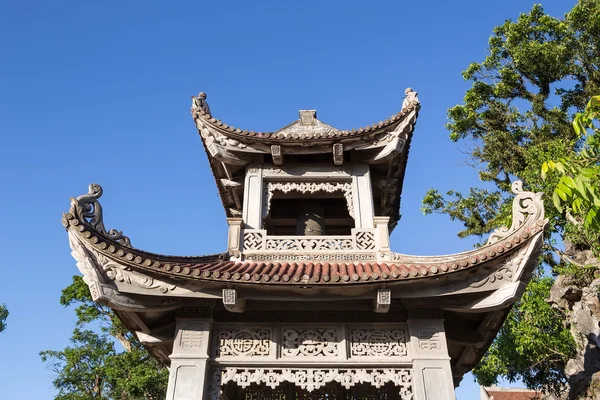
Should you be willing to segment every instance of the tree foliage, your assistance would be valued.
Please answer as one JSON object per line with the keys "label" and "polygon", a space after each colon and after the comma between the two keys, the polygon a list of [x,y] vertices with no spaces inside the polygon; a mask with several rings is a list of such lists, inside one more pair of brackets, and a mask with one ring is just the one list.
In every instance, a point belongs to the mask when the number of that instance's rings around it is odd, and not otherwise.
{"label": "tree foliage", "polygon": [[6,320],[8,317],[9,313],[7,307],[6,309],[6,305],[0,305],[0,332],[4,331],[6,328]]}
{"label": "tree foliage", "polygon": [[[465,94],[463,103],[448,109],[450,140],[468,143],[469,164],[476,168],[484,187],[471,189],[466,195],[451,190],[444,195],[432,188],[425,196],[422,209],[424,213],[444,213],[465,226],[458,236],[485,235],[497,227],[510,225],[511,196],[510,182],[519,178],[530,190],[551,193],[561,179],[560,173],[547,174],[544,180],[539,171],[552,160],[581,161],[582,135],[572,124],[573,112],[582,111],[592,96],[600,93],[600,0],[580,0],[564,18],[555,18],[545,14],[541,5],[535,5],[530,12],[522,14],[514,21],[509,20],[494,29],[489,41],[489,52],[484,61],[470,64],[462,75],[471,85]],[[522,300],[514,306],[496,341],[473,373],[480,382],[491,385],[502,375],[510,380],[521,378],[529,387],[557,389],[567,380],[562,369],[575,350],[575,345],[562,321],[562,315],[543,300],[548,293],[550,280],[537,276]],[[562,210],[546,200],[546,214],[550,220],[542,260],[550,268],[556,271],[569,259],[558,260],[553,254],[560,253],[553,239],[558,235],[575,243],[579,249],[589,249],[590,244],[580,235],[573,235],[572,222]],[[589,208],[579,207],[578,212]],[[557,339],[564,340],[562,347]]]}
{"label": "tree foliage", "polygon": [[600,119],[600,96],[595,96],[589,102],[584,112],[576,115],[573,124],[574,130],[586,141],[580,149],[575,154],[563,157],[557,161],[549,160],[542,165],[542,178],[546,178],[548,171],[555,171],[560,177],[552,196],[555,207],[566,215],[572,226],[571,237],[574,233],[578,241],[583,241],[596,255],[600,255],[600,129],[596,126]]}
{"label": "tree foliage", "polygon": [[[92,301],[88,288],[81,277],[74,275],[72,284],[65,288],[62,292],[60,303],[65,306],[76,305],[75,311],[77,318],[76,327],[70,340],[71,345],[60,351],[47,350],[40,353],[43,362],[47,362],[56,375],[53,384],[59,390],[55,400],[78,400],[89,399],[116,400],[161,399],[165,396],[168,374],[167,370],[154,359],[150,355],[132,333],[128,331],[110,308]],[[89,329],[90,325],[98,328],[99,333]],[[124,350],[117,350],[117,342]]]}

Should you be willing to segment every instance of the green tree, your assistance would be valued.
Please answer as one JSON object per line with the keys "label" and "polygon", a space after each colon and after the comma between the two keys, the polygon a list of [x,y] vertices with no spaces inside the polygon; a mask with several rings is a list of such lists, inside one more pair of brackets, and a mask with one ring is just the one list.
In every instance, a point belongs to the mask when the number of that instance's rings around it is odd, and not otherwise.
{"label": "green tree", "polygon": [[[580,0],[564,18],[555,18],[545,14],[541,6],[537,5],[514,21],[509,20],[494,29],[489,41],[489,53],[483,62],[470,64],[463,74],[464,79],[472,83],[466,92],[463,103],[448,110],[450,138],[454,141],[468,143],[469,162],[476,167],[484,187],[472,189],[465,194],[449,191],[444,195],[432,188],[423,199],[423,213],[443,213],[465,225],[459,236],[485,235],[497,227],[510,225],[510,182],[520,178],[530,190],[552,193],[561,177],[557,174],[549,174],[544,180],[540,173],[545,161],[576,158],[582,143],[581,137],[571,123],[574,112],[583,110],[589,99],[600,92],[600,0]],[[577,350],[563,321],[563,311],[551,307],[545,300],[549,294],[551,280],[542,277],[544,268],[540,268],[527,293],[513,308],[497,339],[473,372],[481,384],[494,384],[500,376],[513,380],[520,378],[530,387],[558,391],[567,380],[564,370],[566,362]],[[572,223],[562,211],[546,200],[546,213],[550,221],[541,262],[556,273],[566,271],[565,266],[571,264],[571,258],[559,249],[553,238],[560,237],[571,242],[576,251],[589,251],[590,244],[580,235],[573,234]]]}
{"label": "green tree", "polygon": [[6,318],[7,320],[9,314],[8,310],[5,305],[0,305],[0,332],[4,331],[6,328]]}
{"label": "green tree", "polygon": [[[122,400],[161,399],[165,397],[168,375],[167,369],[154,360],[132,333],[128,331],[110,308],[92,301],[88,288],[80,276],[74,276],[72,284],[64,289],[59,302],[65,306],[76,305],[77,325],[71,338],[71,345],[60,351],[47,350],[40,353],[43,362],[47,362],[56,375],[53,384],[58,390],[57,400],[101,399],[106,400],[117,399]],[[98,332],[83,328],[90,325],[98,327]],[[122,345],[123,350],[118,351],[116,343]]]}
{"label": "green tree", "polygon": [[553,203],[558,210],[564,212],[571,225],[572,234],[593,251],[596,255],[600,255],[600,129],[596,126],[600,120],[600,96],[595,96],[589,101],[584,112],[577,114],[573,123],[574,130],[586,141],[573,155],[564,156],[557,161],[552,160],[545,162],[542,166],[542,178],[545,178],[549,171],[554,171],[559,174],[560,178],[553,192]]}

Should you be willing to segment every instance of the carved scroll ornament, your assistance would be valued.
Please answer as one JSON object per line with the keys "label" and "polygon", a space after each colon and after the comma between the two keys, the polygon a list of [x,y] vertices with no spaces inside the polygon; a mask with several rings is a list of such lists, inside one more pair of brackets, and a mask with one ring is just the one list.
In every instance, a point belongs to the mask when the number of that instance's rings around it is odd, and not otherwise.
{"label": "carved scroll ornament", "polygon": [[523,190],[523,185],[522,181],[516,181],[512,183],[512,191],[516,195],[513,201],[512,212],[512,223],[510,228],[503,227],[498,229],[491,234],[486,244],[493,244],[510,235],[526,224],[535,221],[544,219],[544,209],[542,197],[543,193],[536,193]]}
{"label": "carved scroll ornament", "polygon": [[70,212],[78,219],[109,239],[127,247],[132,247],[130,240],[127,236],[124,236],[122,231],[118,231],[114,229],[107,231],[104,225],[102,208],[100,204],[99,199],[103,192],[102,187],[97,183],[90,184],[88,193],[75,198],[71,198],[71,207]]}

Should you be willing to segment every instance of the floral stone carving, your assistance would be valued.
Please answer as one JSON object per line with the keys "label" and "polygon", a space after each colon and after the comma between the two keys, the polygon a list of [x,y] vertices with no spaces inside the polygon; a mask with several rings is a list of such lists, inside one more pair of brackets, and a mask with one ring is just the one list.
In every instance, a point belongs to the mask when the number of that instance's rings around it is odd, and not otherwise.
{"label": "floral stone carving", "polygon": [[284,193],[288,193],[294,191],[302,193],[313,193],[320,192],[333,193],[337,191],[342,192],[346,200],[349,214],[354,219],[354,206],[352,190],[352,184],[348,182],[267,182],[265,186],[263,213],[263,218],[269,215],[271,200],[275,191],[279,191]]}
{"label": "floral stone carving", "polygon": [[407,335],[405,329],[352,329],[351,334],[350,357],[402,357],[408,355],[407,343]]}
{"label": "floral stone carving", "polygon": [[271,333],[271,329],[219,329],[216,334],[217,340],[216,353],[216,357],[236,357],[240,356],[251,357],[264,357],[270,355]]}
{"label": "floral stone carving", "polygon": [[[220,374],[215,369],[212,376],[215,381],[211,385],[211,396],[217,395],[217,389],[231,381],[244,388],[254,384],[264,384],[273,389],[279,386],[284,382],[289,382],[309,392],[323,388],[329,383],[336,382],[348,389],[358,384],[369,384],[377,388],[383,387],[386,383],[391,382],[398,388],[401,400],[413,400],[412,371],[406,368],[390,369],[299,369],[292,368],[274,369],[255,368],[251,369],[230,367],[222,369]],[[219,397],[210,397],[215,400]]]}
{"label": "floral stone carving", "polygon": [[339,354],[338,331],[334,329],[283,329],[283,339],[282,356],[313,357],[337,357]]}

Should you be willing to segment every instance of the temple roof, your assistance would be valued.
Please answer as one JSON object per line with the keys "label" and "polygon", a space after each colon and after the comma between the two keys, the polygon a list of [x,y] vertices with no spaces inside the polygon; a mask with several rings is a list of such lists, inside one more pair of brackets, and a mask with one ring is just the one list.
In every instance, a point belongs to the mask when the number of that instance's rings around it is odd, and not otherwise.
{"label": "temple roof", "polygon": [[[285,262],[285,254],[281,254],[281,261],[238,260],[228,253],[196,257],[166,256],[147,252],[133,248],[128,237],[115,230],[106,231],[102,219],[102,210],[98,200],[102,194],[102,188],[96,184],[91,184],[89,193],[72,200],[71,210],[63,216],[63,224],[74,237],[99,254],[127,268],[164,277],[196,281],[234,283],[253,285],[344,285],[427,280],[465,272],[471,273],[530,245],[543,229],[546,223],[543,217],[543,210],[530,204],[526,207],[517,206],[512,227],[493,234],[485,246],[469,251],[452,255],[438,256],[415,256],[392,253],[384,256],[387,260],[376,262],[361,262],[359,258],[343,262]],[[520,186],[516,184],[517,199],[530,192],[519,192]],[[530,202],[541,202],[538,195],[528,197]]]}
{"label": "temple roof", "polygon": [[[321,141],[342,141],[368,136],[373,136],[390,133],[396,127],[413,111],[418,111],[420,104],[417,98],[417,93],[408,87],[405,92],[406,98],[400,111],[385,120],[362,127],[348,130],[339,130],[316,119],[316,110],[300,110],[300,119],[274,132],[256,132],[234,127],[213,116],[206,101],[207,95],[202,92],[196,97],[192,97],[192,117],[199,123],[203,123],[230,138],[248,142],[265,142],[271,144],[291,144],[303,141],[303,146],[316,146]],[[308,143],[304,142],[308,139],[312,140]]]}

